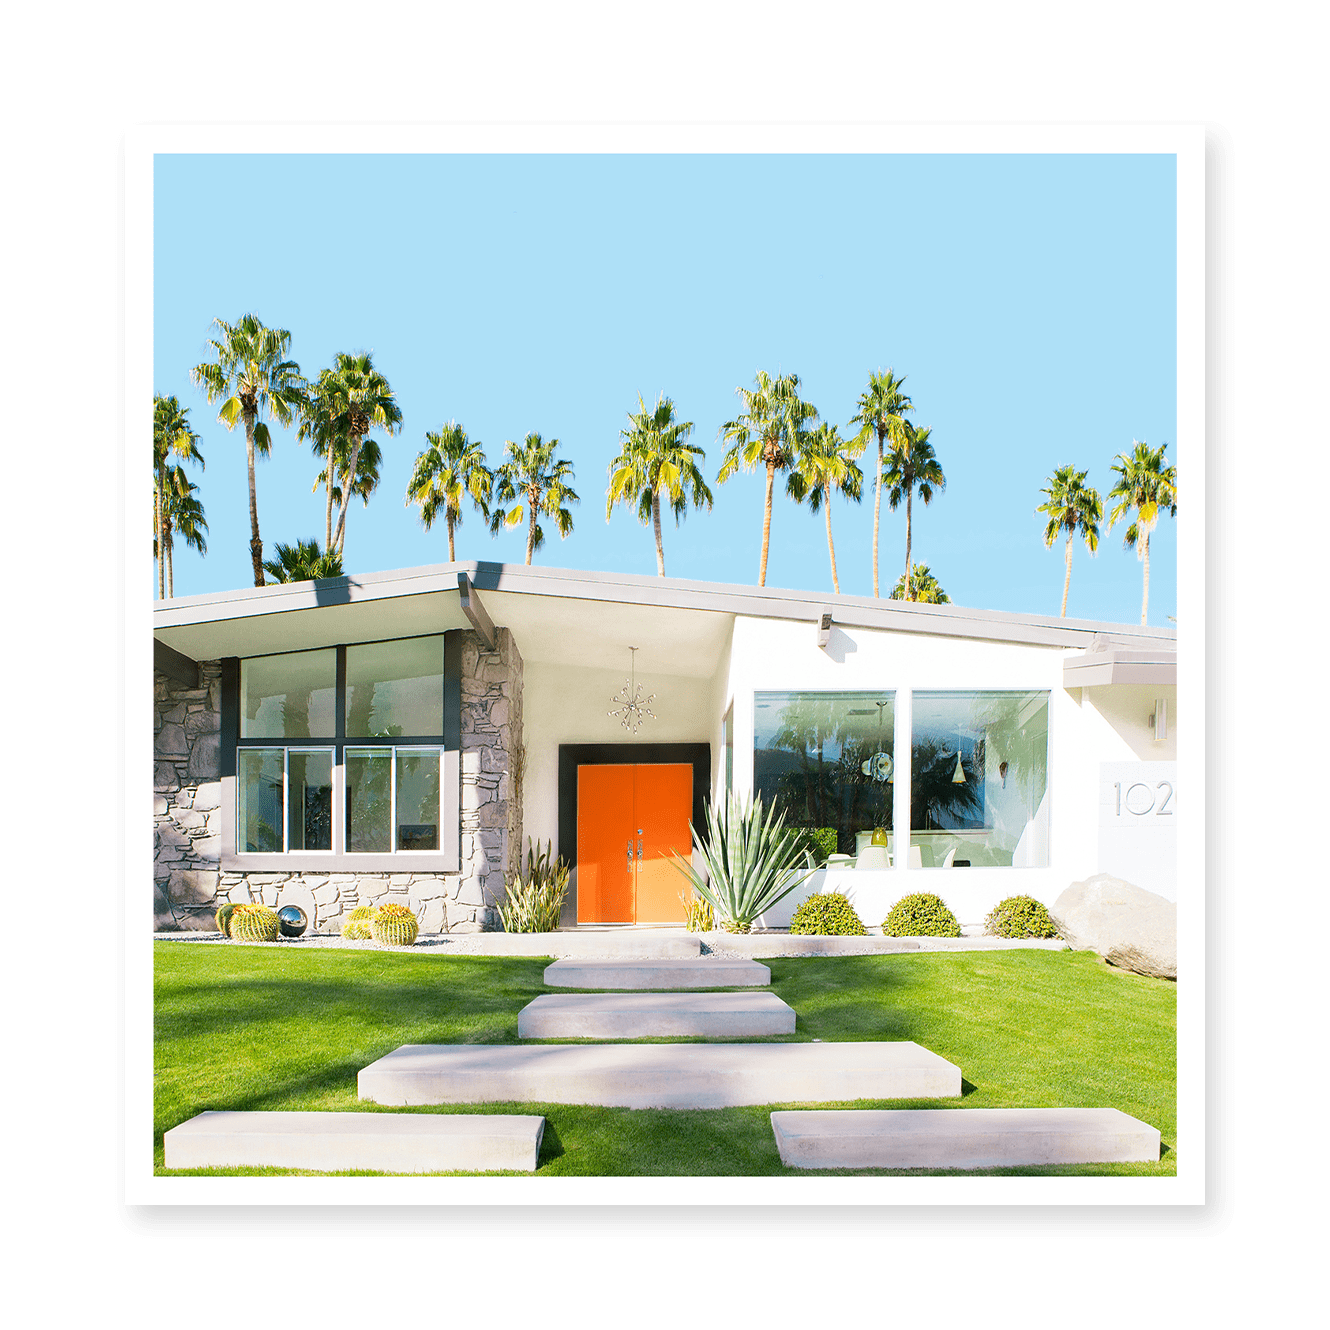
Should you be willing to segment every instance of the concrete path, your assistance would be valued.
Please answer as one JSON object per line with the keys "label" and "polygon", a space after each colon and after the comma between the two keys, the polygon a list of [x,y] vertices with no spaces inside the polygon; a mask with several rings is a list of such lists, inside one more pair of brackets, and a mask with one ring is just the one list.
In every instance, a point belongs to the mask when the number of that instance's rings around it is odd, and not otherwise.
{"label": "concrete path", "polygon": [[640,1044],[504,1046],[466,1045],[405,1045],[359,1072],[359,1098],[386,1105],[500,1102],[584,1104],[638,1108],[694,1109],[792,1102],[819,1103],[872,1099],[957,1097],[961,1092],[961,1074],[957,1067],[913,1042],[839,1042],[775,1044]]}
{"label": "concrete path", "polygon": [[548,987],[594,989],[703,989],[745,987],[764,987],[770,983],[770,968],[747,959],[711,957],[699,957],[695,959],[624,960],[620,961],[601,959],[580,961],[558,960],[544,970],[544,982]]}
{"label": "concrete path", "polygon": [[169,1169],[263,1166],[321,1171],[364,1170],[403,1173],[506,1170],[534,1172],[546,1120],[540,1115],[390,1114],[365,1112],[238,1111],[206,1111],[164,1133],[165,1166]]}
{"label": "concrete path", "polygon": [[566,1038],[631,1039],[653,1037],[739,1038],[793,1034],[796,1026],[795,1011],[772,992],[623,992],[619,993],[548,994],[538,997],[519,1012],[518,1033],[521,1038]]}
{"label": "concrete path", "polygon": [[770,1116],[782,1163],[797,1168],[971,1168],[1159,1160],[1160,1131],[1113,1108],[1035,1108],[1020,1109],[777,1111]]}

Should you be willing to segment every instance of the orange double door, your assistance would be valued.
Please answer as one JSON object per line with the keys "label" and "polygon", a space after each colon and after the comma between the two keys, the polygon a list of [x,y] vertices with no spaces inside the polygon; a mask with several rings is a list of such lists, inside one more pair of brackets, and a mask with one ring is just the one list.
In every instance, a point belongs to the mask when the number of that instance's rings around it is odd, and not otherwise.
{"label": "orange double door", "polygon": [[577,767],[577,918],[579,923],[685,923],[687,913],[681,897],[688,882],[671,857],[675,851],[686,859],[691,854],[692,766],[687,764],[597,765]]}

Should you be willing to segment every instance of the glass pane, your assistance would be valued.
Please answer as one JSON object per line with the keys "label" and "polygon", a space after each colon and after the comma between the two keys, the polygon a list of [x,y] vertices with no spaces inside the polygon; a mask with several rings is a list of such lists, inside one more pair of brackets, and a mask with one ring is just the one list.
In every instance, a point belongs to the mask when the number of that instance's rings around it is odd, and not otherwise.
{"label": "glass pane", "polygon": [[297,751],[289,752],[288,763],[289,796],[288,801],[288,847],[289,851],[310,850],[331,850],[332,777],[333,755],[331,750],[312,751]]}
{"label": "glass pane", "polygon": [[787,826],[836,829],[837,853],[856,854],[858,833],[869,835],[876,828],[892,829],[894,714],[894,693],[882,692],[755,693],[754,787],[767,803],[774,798],[785,812]]}
{"label": "glass pane", "polygon": [[241,660],[241,738],[332,738],[335,734],[335,687],[336,649],[327,649]]}
{"label": "glass pane", "polygon": [[346,807],[346,845],[349,852],[391,852],[391,820],[390,785],[393,751],[389,748],[376,749],[347,749],[345,755]]}
{"label": "glass pane", "polygon": [[918,692],[914,693],[911,774],[911,846],[919,846],[918,867],[1003,866],[1046,867],[1048,844],[1047,762],[1048,756],[1048,692],[975,692]]}
{"label": "glass pane", "polygon": [[283,812],[283,768],[284,750],[279,748],[238,749],[238,814],[237,839],[241,853],[279,852],[283,851],[282,834]]}
{"label": "glass pane", "polygon": [[357,738],[387,738],[443,735],[443,635],[347,647],[347,736]]}
{"label": "glass pane", "polygon": [[419,750],[403,749],[396,752],[396,794],[397,850],[406,852],[436,850],[440,849],[440,753],[436,750]]}

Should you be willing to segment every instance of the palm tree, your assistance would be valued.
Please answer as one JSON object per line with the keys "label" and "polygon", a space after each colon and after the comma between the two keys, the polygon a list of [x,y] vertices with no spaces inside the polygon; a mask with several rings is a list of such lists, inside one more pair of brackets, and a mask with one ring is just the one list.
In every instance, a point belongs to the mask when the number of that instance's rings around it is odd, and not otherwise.
{"label": "palm tree", "polygon": [[343,576],[342,554],[336,549],[321,551],[316,538],[306,541],[297,541],[294,546],[277,542],[276,547],[277,559],[265,562],[264,568],[271,575],[273,583],[286,583]]}
{"label": "palm tree", "polygon": [[246,436],[251,536],[250,548],[255,586],[263,586],[262,544],[259,533],[255,478],[255,456],[270,453],[271,437],[263,416],[268,415],[283,427],[288,426],[304,402],[307,385],[294,361],[287,359],[291,333],[263,325],[256,314],[247,313],[233,325],[219,319],[214,321],[215,336],[207,339],[214,358],[198,365],[191,372],[191,381],[204,389],[208,403],[222,402],[217,419],[229,430],[242,420]]}
{"label": "palm tree", "polygon": [[840,593],[831,527],[831,494],[837,491],[858,503],[862,496],[863,474],[854,460],[863,450],[863,443],[858,440],[842,441],[837,426],[824,423],[803,437],[794,466],[787,480],[787,493],[800,503],[806,496],[813,514],[823,507],[825,514],[832,580],[835,593]]}
{"label": "palm tree", "polygon": [[580,502],[579,496],[572,490],[573,467],[571,461],[555,457],[559,442],[556,438],[545,443],[539,433],[529,433],[520,445],[511,440],[505,442],[507,458],[496,470],[496,496],[501,504],[513,504],[510,508],[496,507],[490,518],[491,533],[495,535],[505,526],[517,526],[525,519],[529,522],[525,563],[530,566],[535,551],[544,544],[544,533],[537,520],[538,516],[552,517],[563,539],[572,531],[573,521],[567,504]]}
{"label": "palm tree", "polygon": [[915,563],[911,571],[909,589],[912,594],[907,595],[906,576],[902,574],[892,591],[889,598],[895,600],[909,599],[916,603],[927,603],[936,604],[951,603],[949,596],[942,589],[927,564]]}
{"label": "palm tree", "polygon": [[189,409],[182,407],[175,396],[155,395],[153,444],[154,458],[154,547],[158,563],[158,599],[166,598],[166,571],[162,553],[169,547],[163,537],[164,525],[163,505],[166,495],[168,462],[171,455],[183,460],[197,461],[202,469],[206,469],[206,464],[198,446],[201,437],[193,431],[188,418]]}
{"label": "palm tree", "polygon": [[[376,440],[369,436],[363,441],[357,465],[357,473],[350,489],[352,495],[361,499],[365,507],[379,482],[382,453]],[[333,470],[336,477],[329,492],[329,510],[333,504],[341,508],[348,479],[347,467],[349,463],[348,444],[344,436],[334,438]],[[317,493],[320,488],[327,490],[327,468],[322,466],[312,485],[310,493]],[[340,553],[344,550],[346,532],[343,528],[339,541],[334,542],[332,548]],[[323,450],[317,442],[312,446],[316,457],[324,457]]]}
{"label": "palm tree", "polygon": [[736,419],[725,423],[717,436],[731,445],[723,458],[718,475],[718,483],[723,483],[739,470],[749,472],[761,464],[766,470],[765,506],[758,586],[764,586],[768,555],[775,473],[793,466],[802,434],[817,418],[816,408],[798,397],[799,379],[793,374],[772,378],[764,371],[758,370],[754,389],[736,388],[746,408]]}
{"label": "palm tree", "polygon": [[181,465],[164,469],[162,483],[156,494],[159,525],[154,538],[154,551],[160,569],[165,569],[165,598],[173,598],[173,559],[174,535],[178,532],[189,546],[206,556],[207,547],[206,538],[207,524],[202,505],[196,496],[198,487],[189,480]]}
{"label": "palm tree", "polygon": [[878,559],[880,515],[883,476],[884,444],[889,437],[896,441],[902,437],[906,414],[913,409],[911,399],[901,391],[906,376],[895,378],[893,369],[871,373],[868,388],[859,398],[857,412],[851,421],[861,426],[858,438],[864,445],[874,436],[877,442],[877,460],[873,536],[873,596],[879,597]]}
{"label": "palm tree", "polygon": [[1097,490],[1084,484],[1088,471],[1078,471],[1068,464],[1056,470],[1048,486],[1041,490],[1049,499],[1035,510],[1049,515],[1044,535],[1046,547],[1050,548],[1061,533],[1066,535],[1066,568],[1061,606],[1061,617],[1065,617],[1071,576],[1073,541],[1077,531],[1081,533],[1091,554],[1096,553],[1099,536],[1099,523],[1103,518],[1102,503]]}
{"label": "palm tree", "polygon": [[331,522],[335,466],[339,464],[337,440],[343,438],[349,455],[343,474],[359,478],[359,456],[370,428],[380,428],[390,437],[399,430],[403,416],[388,381],[372,363],[372,352],[338,353],[331,368],[323,370],[311,393],[305,434],[314,441],[315,452],[327,455],[326,548],[344,549],[345,524],[355,486],[351,486],[343,496],[335,534]]}
{"label": "palm tree", "polygon": [[685,443],[694,426],[676,419],[673,401],[661,393],[654,408],[647,408],[640,394],[638,413],[628,412],[629,427],[620,432],[621,453],[610,462],[606,511],[608,523],[614,504],[637,502],[639,520],[653,524],[659,576],[665,576],[661,520],[661,496],[667,496],[678,525],[686,513],[690,489],[692,506],[711,508],[714,498],[695,460],[706,456],[702,449]]}
{"label": "palm tree", "polygon": [[903,499],[906,505],[905,599],[911,599],[912,500],[916,487],[922,502],[930,504],[935,490],[944,490],[946,481],[929,440],[931,428],[917,427],[908,421],[903,421],[898,437],[892,439],[887,455],[887,468],[883,481],[888,487],[889,506],[894,511]]}
{"label": "palm tree", "polygon": [[444,514],[447,529],[449,562],[456,562],[454,531],[462,520],[462,499],[467,494],[485,519],[489,518],[489,504],[495,477],[486,464],[482,443],[468,439],[466,432],[456,421],[448,421],[438,432],[426,432],[427,449],[418,454],[406,492],[405,504],[419,503],[421,522],[426,530],[430,529],[440,511]]}
{"label": "palm tree", "polygon": [[1153,450],[1146,442],[1133,440],[1133,454],[1120,454],[1112,467],[1120,478],[1107,497],[1119,500],[1110,513],[1108,524],[1109,529],[1133,509],[1137,515],[1124,534],[1124,547],[1135,547],[1143,565],[1143,594],[1141,624],[1146,625],[1149,588],[1149,539],[1161,510],[1167,508],[1171,517],[1177,515],[1177,485],[1176,466],[1164,466],[1166,443]]}

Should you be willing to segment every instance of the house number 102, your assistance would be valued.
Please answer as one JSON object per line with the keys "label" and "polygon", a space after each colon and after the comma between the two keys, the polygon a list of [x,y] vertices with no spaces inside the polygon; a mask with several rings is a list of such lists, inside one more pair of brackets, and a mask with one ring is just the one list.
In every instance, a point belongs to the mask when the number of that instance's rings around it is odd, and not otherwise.
{"label": "house number 102", "polygon": [[1144,782],[1135,782],[1126,787],[1125,794],[1121,782],[1115,782],[1115,815],[1121,817],[1125,805],[1126,811],[1138,817],[1153,813],[1157,816],[1173,816],[1173,811],[1169,806],[1174,794],[1174,788],[1171,782],[1164,780],[1156,783],[1153,788]]}

